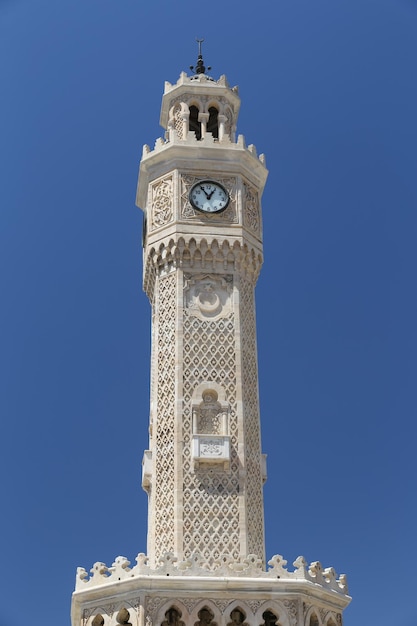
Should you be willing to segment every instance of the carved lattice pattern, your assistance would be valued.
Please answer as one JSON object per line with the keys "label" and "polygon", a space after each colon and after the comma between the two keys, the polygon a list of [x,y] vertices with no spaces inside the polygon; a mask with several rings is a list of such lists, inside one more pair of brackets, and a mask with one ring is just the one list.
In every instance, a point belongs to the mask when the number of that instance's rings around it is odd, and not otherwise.
{"label": "carved lattice pattern", "polygon": [[174,448],[175,380],[176,310],[176,272],[159,279],[157,304],[158,308],[157,347],[157,371],[156,375],[157,383],[157,409],[156,414],[157,426],[155,430],[156,443],[155,448],[155,474],[153,502],[154,521],[153,536],[155,544],[155,559],[161,557],[166,551],[174,551],[174,462]]}
{"label": "carved lattice pattern", "polygon": [[[184,387],[183,410],[183,438],[184,442],[183,465],[184,557],[188,557],[194,552],[200,553],[206,562],[212,564],[224,553],[238,559],[240,546],[239,537],[239,469],[237,451],[236,364],[235,339],[235,319],[233,314],[219,320],[202,320],[190,315],[188,311],[184,309],[184,330],[183,383]],[[229,426],[231,439],[231,455],[230,470],[226,473],[222,467],[192,469],[191,450],[191,400],[194,389],[203,381],[214,381],[225,388],[227,399],[230,404]]]}
{"label": "carved lattice pattern", "polygon": [[181,104],[177,104],[174,109],[174,125],[177,136],[179,139],[183,139],[183,122],[181,112]]}
{"label": "carved lattice pattern", "polygon": [[256,343],[256,326],[255,317],[254,286],[248,281],[241,277],[240,295],[241,335],[244,339],[242,343],[242,390],[244,413],[243,419],[244,425],[246,477],[246,525],[248,536],[248,553],[254,554],[263,559],[264,555],[263,489],[261,462],[260,426],[258,391],[258,377]]}

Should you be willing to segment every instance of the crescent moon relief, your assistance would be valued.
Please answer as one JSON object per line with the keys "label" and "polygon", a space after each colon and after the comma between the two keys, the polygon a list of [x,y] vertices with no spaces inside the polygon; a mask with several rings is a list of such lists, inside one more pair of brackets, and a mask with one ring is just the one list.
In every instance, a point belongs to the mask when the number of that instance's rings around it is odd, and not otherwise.
{"label": "crescent moon relief", "polygon": [[215,291],[215,286],[212,281],[208,281],[203,284],[202,290],[198,293],[197,297],[197,301],[199,308],[202,313],[211,314],[216,314],[219,310],[221,306],[220,299],[218,295]]}
{"label": "crescent moon relief", "polygon": [[229,314],[231,307],[231,300],[230,296],[231,286],[223,277],[209,275],[194,277],[189,276],[186,281],[185,294],[185,306],[192,315],[203,318],[208,318],[223,317]]}

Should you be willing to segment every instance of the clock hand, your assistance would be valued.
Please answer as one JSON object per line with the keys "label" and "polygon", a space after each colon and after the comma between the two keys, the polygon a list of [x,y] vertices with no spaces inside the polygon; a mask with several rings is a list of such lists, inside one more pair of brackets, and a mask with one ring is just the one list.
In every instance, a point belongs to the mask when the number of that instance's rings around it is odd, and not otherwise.
{"label": "clock hand", "polygon": [[207,195],[207,199],[210,200],[215,191],[214,189],[209,195],[205,194]]}
{"label": "clock hand", "polygon": [[200,188],[204,193],[207,199],[210,199],[210,195],[209,197],[207,193],[205,190],[201,185]]}

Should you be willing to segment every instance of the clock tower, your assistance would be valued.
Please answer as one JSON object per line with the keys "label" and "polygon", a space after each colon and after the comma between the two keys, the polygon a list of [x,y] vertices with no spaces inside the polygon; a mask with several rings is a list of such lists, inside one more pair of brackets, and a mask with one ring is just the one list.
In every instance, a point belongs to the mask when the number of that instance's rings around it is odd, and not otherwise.
{"label": "clock tower", "polygon": [[349,602],[345,577],[299,557],[290,571],[279,554],[265,563],[263,504],[263,484],[266,479],[266,459],[261,450],[254,289],[263,262],[261,198],[267,175],[264,158],[236,132],[240,101],[237,88],[230,88],[224,75],[216,81],[206,73],[200,44],[199,56],[191,77],[182,72],[176,84],[165,83],[160,121],[166,136],[157,140],[154,149],[144,146],[136,200],[144,215],[143,260],[143,286],[152,306],[152,336],[149,444],[142,461],[142,485],[148,494],[148,531],[147,554],[139,554],[133,567],[125,557],[117,557],[111,568],[98,561],[89,575],[79,567],[72,611],[72,626],[327,626],[341,626],[343,610]]}

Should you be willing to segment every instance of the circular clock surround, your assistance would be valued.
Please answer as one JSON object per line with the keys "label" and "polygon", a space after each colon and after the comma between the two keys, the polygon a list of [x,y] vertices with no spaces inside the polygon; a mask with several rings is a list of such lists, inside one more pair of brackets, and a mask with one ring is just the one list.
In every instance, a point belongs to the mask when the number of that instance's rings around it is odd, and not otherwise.
{"label": "circular clock surround", "polygon": [[219,213],[225,210],[229,204],[230,198],[229,194],[223,185],[217,181],[209,179],[205,179],[197,182],[191,187],[189,194],[189,200],[193,207],[199,211],[206,213]]}

